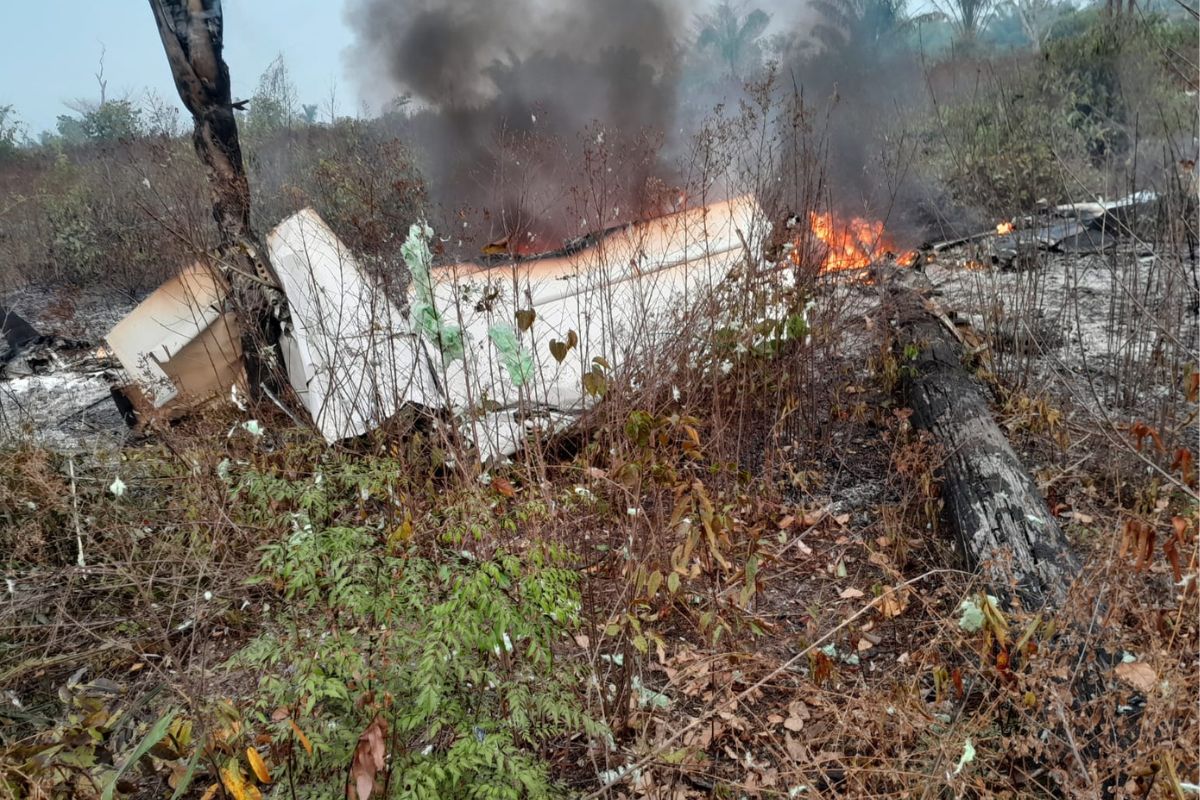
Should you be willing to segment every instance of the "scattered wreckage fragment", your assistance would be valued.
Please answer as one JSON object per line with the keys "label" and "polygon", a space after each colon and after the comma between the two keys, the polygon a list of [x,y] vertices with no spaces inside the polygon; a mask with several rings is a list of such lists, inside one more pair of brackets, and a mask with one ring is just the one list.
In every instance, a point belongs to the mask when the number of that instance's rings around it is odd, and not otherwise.
{"label": "scattered wreckage fragment", "polygon": [[246,382],[236,314],[223,310],[225,290],[221,281],[206,264],[194,263],[157,289],[116,325],[106,336],[108,346],[132,380],[117,389],[119,398],[139,419],[154,415],[171,419],[216,399],[228,397],[233,386]]}
{"label": "scattered wreckage fragment", "polygon": [[[749,242],[760,241],[768,225],[755,199],[746,196],[611,230],[587,246],[496,266],[460,264],[434,268],[428,244],[433,232],[423,225],[412,226],[403,254],[412,275],[406,314],[379,291],[347,248],[311,208],[287,218],[268,235],[268,251],[289,303],[290,319],[280,340],[284,367],[293,390],[328,443],[374,430],[406,404],[452,412],[484,460],[515,452],[535,428],[558,430],[579,416],[600,393],[588,389],[598,371],[615,369],[673,335],[681,312],[708,296],[750,252]],[[193,266],[154,293],[109,333],[108,342],[133,381],[126,394],[139,412],[177,416],[228,392],[244,380],[236,318],[223,310],[222,284],[205,267]]]}
{"label": "scattered wreckage fragment", "polygon": [[85,342],[53,334],[43,334],[12,309],[0,307],[0,435],[30,436],[40,442],[69,449],[81,439],[90,438],[97,432],[110,432],[123,426],[112,409],[110,386],[118,364],[104,348],[94,348]]}
{"label": "scattered wreckage fragment", "polygon": [[1153,216],[1159,196],[1152,191],[1140,191],[1117,200],[1063,204],[1019,220],[1002,222],[996,229],[933,244],[926,249],[936,253],[981,240],[989,240],[992,263],[1003,268],[1020,268],[1040,250],[1077,254],[1088,254],[1106,251],[1129,239],[1138,220]]}
{"label": "scattered wreckage fragment", "polygon": [[280,278],[292,317],[280,340],[284,367],[293,390],[328,443],[361,435],[394,415],[402,404],[411,403],[436,408],[443,406],[430,379],[420,338],[408,330],[404,315],[366,275],[351,252],[313,210],[307,208],[286,219],[267,235],[269,257]]}

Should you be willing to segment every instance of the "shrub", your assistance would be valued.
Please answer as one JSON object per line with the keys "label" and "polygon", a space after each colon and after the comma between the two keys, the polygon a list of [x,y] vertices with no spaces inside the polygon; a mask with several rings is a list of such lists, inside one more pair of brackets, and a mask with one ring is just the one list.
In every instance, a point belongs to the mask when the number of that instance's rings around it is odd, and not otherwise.
{"label": "shrub", "polygon": [[290,752],[287,774],[298,796],[329,797],[339,792],[361,732],[383,719],[391,757],[385,797],[546,797],[555,793],[546,764],[538,757],[538,748],[554,738],[585,731],[593,740],[608,740],[607,730],[584,713],[579,700],[582,674],[554,657],[555,641],[577,625],[581,608],[576,573],[563,567],[560,553],[537,547],[521,558],[501,553],[486,559],[416,545],[408,518],[392,528],[353,521],[364,498],[388,496],[389,479],[400,466],[391,461],[371,461],[325,470],[308,479],[291,480],[260,472],[246,473],[235,491],[241,502],[291,534],[263,548],[262,581],[277,587],[284,601],[270,630],[237,654],[233,665],[262,672],[255,709],[258,723],[272,732],[275,742],[303,741]]}

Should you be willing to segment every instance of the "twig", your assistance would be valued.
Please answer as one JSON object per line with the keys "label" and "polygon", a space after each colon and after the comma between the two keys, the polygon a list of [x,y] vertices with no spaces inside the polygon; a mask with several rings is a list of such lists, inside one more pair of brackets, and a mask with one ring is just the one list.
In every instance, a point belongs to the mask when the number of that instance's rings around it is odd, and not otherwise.
{"label": "twig", "polygon": [[73,457],[68,458],[68,469],[70,480],[70,491],[72,503],[73,515],[73,522],[76,536],[77,546],[77,566],[84,569],[86,565],[85,555],[83,546],[76,487],[76,480]]}
{"label": "twig", "polygon": [[593,800],[602,796],[612,787],[657,758],[682,737],[708,722],[711,717],[736,706],[742,701],[788,670],[800,660],[841,630],[848,626],[874,607],[884,598],[934,575],[959,571],[948,569],[933,569],[888,590],[843,621],[752,685],[735,696],[713,706],[690,723],[662,741],[638,761],[621,769],[619,776],[603,784],[596,790],[584,796],[581,800]]}
{"label": "twig", "polygon": [[1066,718],[1061,701],[1056,702],[1056,708],[1059,718],[1062,723],[1067,740],[1082,775],[1089,787],[1094,791],[1095,787],[1092,778],[1080,753],[1073,734],[1072,729]]}
{"label": "twig", "polygon": [[0,685],[9,685],[18,677],[31,670],[46,668],[66,663],[77,662],[103,653],[120,646],[118,642],[110,641],[93,648],[83,650],[68,652],[46,657],[36,657],[28,659],[0,673]]}
{"label": "twig", "polygon": [[258,388],[281,410],[298,426],[302,428],[307,428],[312,426],[303,421],[276,396],[265,383],[261,383]]}

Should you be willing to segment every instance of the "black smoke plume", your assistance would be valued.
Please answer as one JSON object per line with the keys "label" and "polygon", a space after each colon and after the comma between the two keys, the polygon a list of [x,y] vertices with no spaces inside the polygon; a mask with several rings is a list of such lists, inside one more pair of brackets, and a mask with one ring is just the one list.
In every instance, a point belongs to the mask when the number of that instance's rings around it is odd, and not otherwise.
{"label": "black smoke plume", "polygon": [[[359,42],[349,57],[367,95],[382,104],[396,95],[408,95],[414,110],[399,123],[424,157],[423,168],[435,199],[446,209],[469,206],[486,210],[489,224],[475,231],[478,238],[521,233],[553,242],[614,221],[579,218],[580,201],[563,195],[571,185],[579,185],[581,165],[603,159],[608,205],[628,220],[644,204],[647,187],[667,170],[653,158],[628,157],[652,149],[647,141],[675,128],[680,51],[677,38],[690,20],[684,0],[616,0],[568,2],[537,0],[351,0],[347,14]],[[604,160],[602,151],[620,156]]]}

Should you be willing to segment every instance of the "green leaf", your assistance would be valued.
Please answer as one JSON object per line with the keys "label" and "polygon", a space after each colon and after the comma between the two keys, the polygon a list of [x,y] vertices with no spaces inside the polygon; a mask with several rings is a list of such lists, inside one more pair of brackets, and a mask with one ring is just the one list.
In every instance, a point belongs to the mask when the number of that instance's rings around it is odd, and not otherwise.
{"label": "green leaf", "polygon": [[595,371],[591,371],[584,374],[582,378],[582,383],[586,393],[592,396],[603,396],[607,388],[605,377],[600,373]]}
{"label": "green leaf", "polygon": [[177,709],[172,709],[157,720],[131,754],[117,770],[110,782],[105,787],[101,796],[101,800],[112,800],[118,780],[156,744],[165,737],[178,711]]}
{"label": "green leaf", "polygon": [[661,572],[656,570],[649,576],[646,593],[648,597],[653,598],[663,582],[663,576]]}

